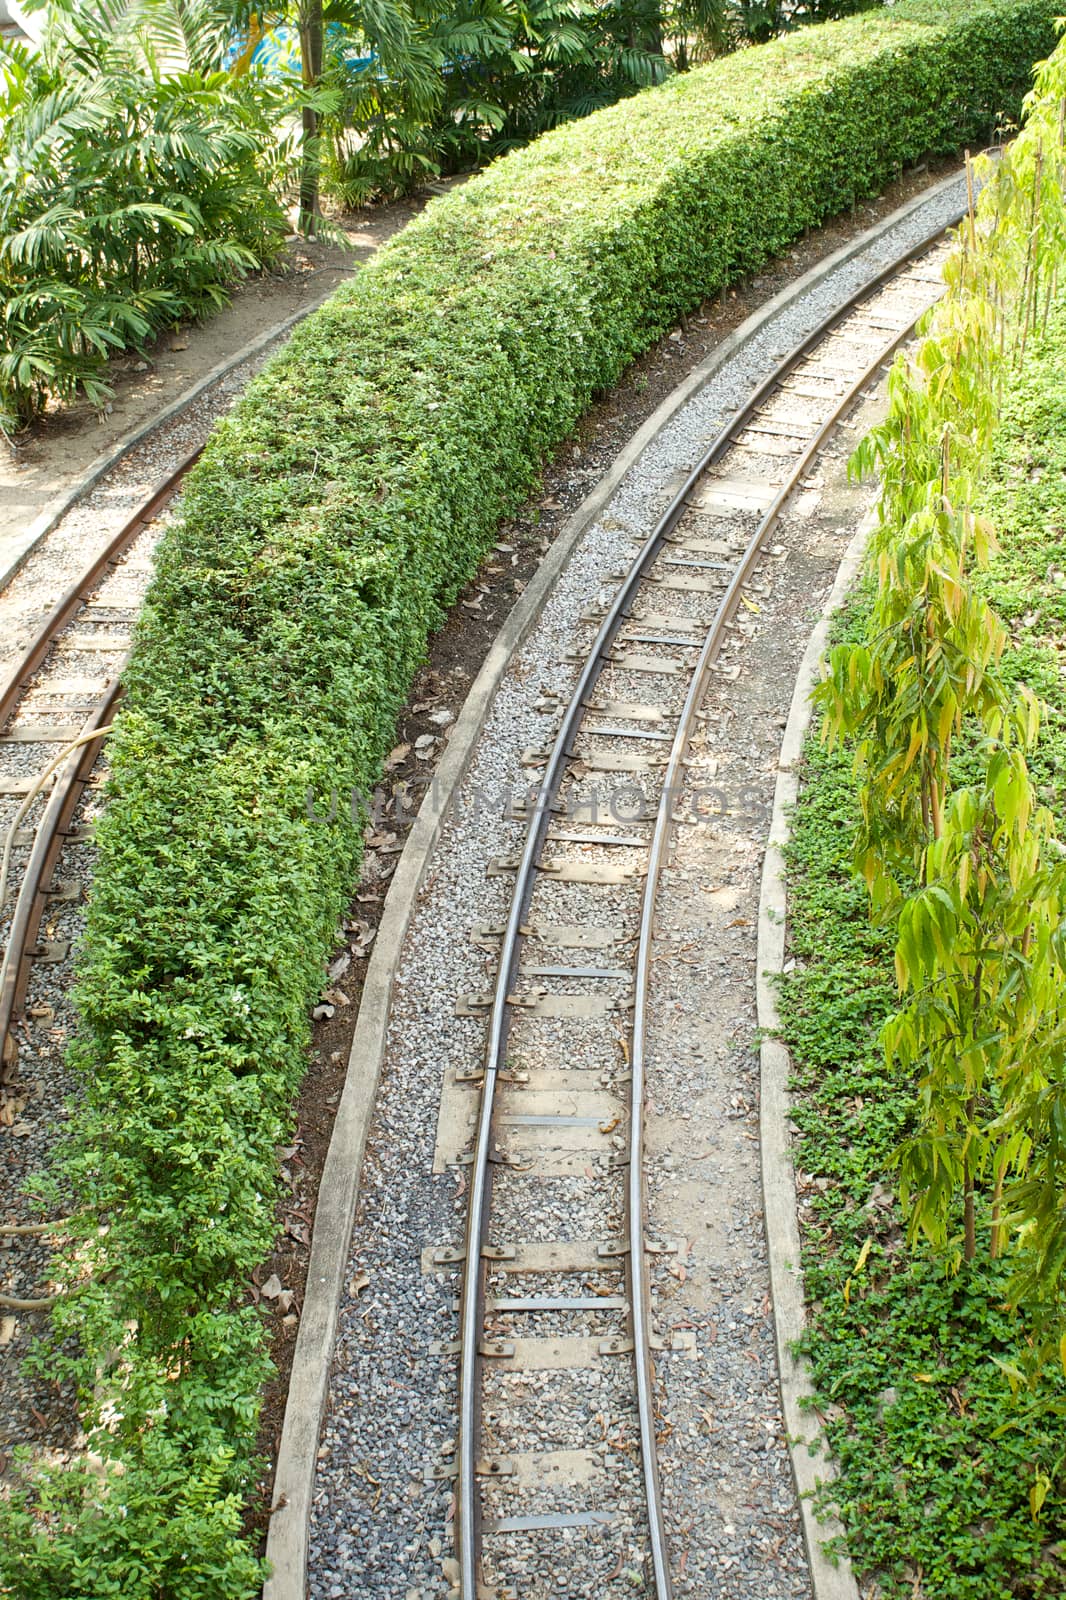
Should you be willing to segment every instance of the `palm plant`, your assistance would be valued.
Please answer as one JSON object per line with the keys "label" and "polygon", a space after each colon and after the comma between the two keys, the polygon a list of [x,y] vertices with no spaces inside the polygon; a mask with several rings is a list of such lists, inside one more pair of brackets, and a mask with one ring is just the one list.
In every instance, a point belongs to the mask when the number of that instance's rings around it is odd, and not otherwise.
{"label": "palm plant", "polygon": [[52,396],[69,401],[79,390],[98,403],[109,393],[103,369],[111,352],[140,345],[165,325],[215,309],[225,301],[228,285],[275,254],[287,224],[272,188],[280,157],[264,86],[237,79],[217,66],[226,34],[217,6],[192,0],[94,0],[93,8],[59,9],[51,19],[39,57],[9,45],[0,51],[0,423],[8,431],[25,425]]}

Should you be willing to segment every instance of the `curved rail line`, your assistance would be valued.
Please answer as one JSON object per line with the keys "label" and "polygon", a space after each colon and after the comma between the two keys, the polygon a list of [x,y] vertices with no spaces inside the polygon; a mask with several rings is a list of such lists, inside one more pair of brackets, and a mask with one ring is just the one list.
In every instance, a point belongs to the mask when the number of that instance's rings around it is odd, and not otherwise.
{"label": "curved rail line", "polygon": [[[491,999],[480,1107],[476,1125],[460,1305],[459,1429],[457,1455],[456,1529],[460,1600],[481,1600],[490,1590],[484,1581],[479,1476],[490,1476],[493,1464],[479,1467],[484,1356],[507,1354],[504,1348],[485,1339],[487,1248],[499,1084],[504,1075],[524,931],[536,885],[550,869],[541,856],[596,685],[658,561],[671,547],[675,529],[689,510],[694,490],[738,445],[738,440],[812,353],[944,238],[942,227],[897,258],[822,321],[769,375],[723,428],[675,496],[635,558],[597,630],[548,755],[520,858]],[[666,853],[679,777],[697,712],[730,621],[775,522],[826,441],[874,375],[912,334],[916,315],[875,350],[855,357],[853,378],[798,453],[781,448],[793,461],[737,562],[706,630],[671,742],[650,838],[633,977],[626,1230],[620,1252],[625,1256],[646,1518],[655,1600],[670,1600],[673,1593],[658,1474],[652,1368],[651,1295],[644,1239],[643,1105],[645,1090],[645,1041],[656,895]],[[695,648],[701,639],[669,638],[670,628],[660,619],[661,642],[642,634],[644,641]],[[552,1527],[581,1526],[591,1518],[547,1518]],[[714,567],[721,563],[694,561],[675,565]],[[627,841],[603,836],[602,845],[619,845]],[[628,729],[629,737],[649,737]]]}
{"label": "curved rail line", "polygon": [[[52,889],[52,880],[69,828],[104,742],[104,735],[78,745],[59,769],[30,842],[30,853],[22,869],[0,971],[0,1082],[11,1072],[17,1058],[13,1029],[21,1014],[42,918]],[[83,570],[36,629],[31,640],[0,685],[0,745],[10,742],[7,730],[63,634],[154,521],[179,492],[184,478],[202,453],[199,448],[187,456],[113,536],[104,548]],[[71,736],[79,738],[106,727],[121,695],[121,675],[127,658],[123,654]],[[54,737],[19,741],[54,749]],[[47,693],[47,681],[38,687]],[[16,846],[26,841],[16,836]]]}

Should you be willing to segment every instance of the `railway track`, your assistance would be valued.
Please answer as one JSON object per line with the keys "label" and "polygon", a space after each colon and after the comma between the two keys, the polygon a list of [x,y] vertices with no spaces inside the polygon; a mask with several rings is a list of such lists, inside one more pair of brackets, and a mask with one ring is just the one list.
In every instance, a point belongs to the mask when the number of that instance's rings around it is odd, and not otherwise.
{"label": "railway track", "polygon": [[[457,1444],[453,1463],[458,1596],[465,1600],[524,1596],[522,1539],[572,1541],[572,1596],[642,1591],[669,1600],[673,1590],[657,1464],[655,1350],[660,1348],[649,1284],[648,1255],[671,1247],[646,1236],[643,1155],[647,1015],[657,896],[701,703],[738,610],[758,611],[757,590],[774,526],[834,431],[943,287],[938,268],[948,247],[941,232],[910,250],[829,317],[786,357],[717,436],[635,555],[606,611],[586,618],[596,635],[574,658],[581,668],[550,748],[526,751],[536,782],[518,811],[528,822],[522,853],[489,869],[516,874],[506,924],[476,934],[497,961],[492,992],[460,998],[459,1015],[487,1015],[484,1063],[458,1074],[474,1096],[465,1247],[432,1253],[433,1266],[461,1269]],[[586,1406],[586,1423],[602,1429],[563,1449],[546,1448],[523,1423],[522,1398],[534,1394],[542,1411],[556,1389],[560,1416],[574,1417],[573,1376],[627,1362],[635,1433],[618,1441],[613,1487],[588,1469],[606,1433],[603,1413]],[[642,1548],[642,1571],[613,1567],[619,1529]]]}
{"label": "railway track", "polygon": [[121,676],[151,569],[151,557],[163,517],[200,452],[196,450],[178,465],[75,580],[41,622],[0,685],[0,805],[5,815],[2,865],[0,869],[0,917],[7,923],[0,977],[0,1082],[10,1081],[18,1060],[17,1030],[34,961],[61,961],[67,947],[38,937],[50,904],[81,897],[82,885],[54,882],[54,874],[121,694]]}
{"label": "railway track", "polygon": [[[512,1536],[596,1535],[619,1524],[643,1529],[648,1577],[658,1600],[673,1593],[656,1463],[654,1310],[649,1288],[641,1153],[645,1066],[644,1027],[656,897],[687,748],[723,639],[763,560],[772,526],[830,433],[935,295],[939,280],[928,240],[901,277],[899,262],[805,340],[722,431],[639,551],[582,658],[578,681],[551,749],[528,754],[539,777],[521,858],[497,869],[517,874],[506,926],[482,936],[499,958],[493,994],[468,1003],[489,1018],[485,1063],[465,1076],[479,1096],[465,1251],[438,1252],[439,1266],[465,1256],[461,1299],[456,1525],[461,1600],[526,1592],[502,1569]],[[0,917],[11,907],[0,977],[1,1083],[17,1064],[17,1030],[33,962],[63,957],[39,935],[50,903],[80,896],[81,886],[55,883],[56,867],[110,723],[158,528],[195,455],[184,462],[63,596],[0,686],[0,799],[9,815],[26,812],[9,834],[10,873]],[[523,1508],[529,1452],[510,1442],[496,1374],[559,1375],[601,1362],[630,1363],[639,1441],[621,1476],[629,1498],[580,1506],[582,1449],[558,1453],[551,1492]],[[567,1190],[566,1238],[527,1237],[537,1187],[561,1183]],[[614,1574],[603,1564],[591,1587],[572,1591],[608,1594]],[[615,799],[596,809],[605,780]]]}

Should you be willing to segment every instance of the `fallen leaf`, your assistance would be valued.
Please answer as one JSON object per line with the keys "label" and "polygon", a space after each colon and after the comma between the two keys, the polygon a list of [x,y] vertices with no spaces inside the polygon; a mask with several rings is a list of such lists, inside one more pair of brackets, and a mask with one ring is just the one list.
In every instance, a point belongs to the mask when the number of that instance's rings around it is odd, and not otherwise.
{"label": "fallen leaf", "polygon": [[265,1284],[261,1286],[260,1293],[263,1298],[270,1299],[277,1299],[283,1292],[283,1287],[277,1273],[270,1276]]}
{"label": "fallen leaf", "polygon": [[349,1296],[354,1299],[358,1298],[362,1291],[369,1287],[370,1283],[370,1277],[364,1272],[362,1272],[352,1278],[349,1282],[348,1288]]}
{"label": "fallen leaf", "polygon": [[350,951],[343,951],[331,962],[327,970],[329,978],[334,981],[338,980],[347,970],[350,965],[351,959]]}

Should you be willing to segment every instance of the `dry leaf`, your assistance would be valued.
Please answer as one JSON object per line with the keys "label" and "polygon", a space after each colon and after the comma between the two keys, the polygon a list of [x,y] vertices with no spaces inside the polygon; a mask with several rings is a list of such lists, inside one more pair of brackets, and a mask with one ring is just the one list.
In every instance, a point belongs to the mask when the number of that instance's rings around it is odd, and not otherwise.
{"label": "dry leaf", "polygon": [[327,971],[329,979],[335,982],[345,973],[350,965],[351,959],[350,951],[342,951],[329,965]]}

